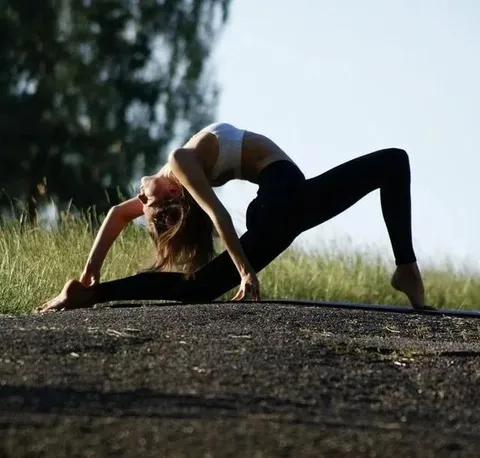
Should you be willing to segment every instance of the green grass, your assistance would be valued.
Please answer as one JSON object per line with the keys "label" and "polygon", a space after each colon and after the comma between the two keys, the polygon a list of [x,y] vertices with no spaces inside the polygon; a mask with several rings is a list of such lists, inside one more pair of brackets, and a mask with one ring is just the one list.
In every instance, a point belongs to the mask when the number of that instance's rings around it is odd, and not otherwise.
{"label": "green grass", "polygon": [[[85,219],[64,215],[60,225],[54,229],[42,227],[22,228],[18,222],[13,221],[0,227],[0,251],[2,255],[0,267],[0,313],[9,314],[30,313],[36,305],[58,294],[67,279],[78,277],[82,270],[95,234],[91,232]],[[407,305],[405,298],[389,286],[389,279],[394,267],[392,262],[387,263],[380,255],[363,250],[343,249],[331,244],[314,253],[291,248],[265,269],[260,275],[262,299],[286,299],[291,298],[370,303]],[[421,266],[429,302],[443,308],[476,309],[480,304],[480,275],[467,269],[458,272],[447,260],[443,265]],[[152,247],[144,229],[131,224],[113,245],[102,268],[102,280],[109,280],[134,274],[139,269],[148,265],[152,258]],[[231,297],[233,291],[223,298]]]}

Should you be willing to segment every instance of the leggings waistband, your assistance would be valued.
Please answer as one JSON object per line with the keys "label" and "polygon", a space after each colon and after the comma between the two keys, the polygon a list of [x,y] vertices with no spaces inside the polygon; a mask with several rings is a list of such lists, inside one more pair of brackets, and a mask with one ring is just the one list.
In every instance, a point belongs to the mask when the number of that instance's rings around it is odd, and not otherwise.
{"label": "leggings waistband", "polygon": [[267,166],[260,172],[258,180],[259,189],[258,194],[264,190],[278,190],[282,188],[289,188],[305,181],[305,177],[304,175],[297,165],[290,161],[286,160],[280,160],[272,163]]}

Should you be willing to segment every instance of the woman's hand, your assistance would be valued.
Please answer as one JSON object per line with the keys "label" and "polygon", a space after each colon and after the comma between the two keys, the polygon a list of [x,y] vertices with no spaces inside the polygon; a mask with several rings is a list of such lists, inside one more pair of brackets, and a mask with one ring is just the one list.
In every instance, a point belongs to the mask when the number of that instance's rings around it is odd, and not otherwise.
{"label": "woman's hand", "polygon": [[241,284],[237,293],[232,299],[234,301],[249,299],[255,301],[260,299],[260,288],[259,281],[255,272],[251,272],[242,276]]}
{"label": "woman's hand", "polygon": [[91,286],[98,283],[100,280],[100,267],[96,266],[91,263],[87,263],[81,275],[79,280],[82,285],[87,286]]}

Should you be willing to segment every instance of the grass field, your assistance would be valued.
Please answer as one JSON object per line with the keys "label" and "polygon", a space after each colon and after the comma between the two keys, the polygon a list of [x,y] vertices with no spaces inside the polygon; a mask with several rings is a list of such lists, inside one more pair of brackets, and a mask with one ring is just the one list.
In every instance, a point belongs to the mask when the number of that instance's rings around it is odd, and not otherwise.
{"label": "grass field", "polygon": [[[16,221],[0,226],[0,248],[2,255],[0,270],[0,313],[7,314],[30,313],[35,306],[58,293],[67,279],[78,278],[89,252],[95,234],[90,231],[86,220],[66,214],[56,229],[41,227],[22,228]],[[342,249],[332,245],[314,253],[292,248],[287,251],[260,274],[262,299],[307,299],[386,304],[407,304],[405,298],[389,286],[389,279],[394,267],[392,262],[387,263],[380,255],[363,250]],[[424,278],[429,303],[442,308],[461,309],[477,309],[480,304],[480,275],[472,271],[455,269],[451,263],[445,261],[444,265],[421,266]],[[107,257],[102,272],[102,280],[109,280],[133,274],[142,267],[146,267],[152,258],[152,247],[144,229],[131,224],[114,244]],[[231,298],[229,293],[224,299]]]}

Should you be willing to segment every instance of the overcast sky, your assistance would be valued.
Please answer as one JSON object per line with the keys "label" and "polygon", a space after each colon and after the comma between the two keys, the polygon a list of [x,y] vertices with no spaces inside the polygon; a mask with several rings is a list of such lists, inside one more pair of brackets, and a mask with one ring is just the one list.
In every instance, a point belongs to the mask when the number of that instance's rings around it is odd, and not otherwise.
{"label": "overcast sky", "polygon": [[[479,181],[480,107],[480,3],[476,0],[338,0],[233,0],[229,22],[216,49],[214,60],[218,79],[222,90],[217,119],[270,136],[299,164],[308,178],[361,154],[392,146],[407,149],[411,160],[414,243],[420,263],[442,263],[449,257],[457,268],[467,263],[476,269],[480,255]],[[299,237],[301,246],[319,247],[325,241],[336,240],[354,247],[372,246],[391,257],[391,249],[381,213],[378,191],[368,196],[345,213]],[[256,186],[236,181],[220,190],[220,197],[232,214],[240,231],[244,230],[244,213],[249,201],[255,196]]]}

